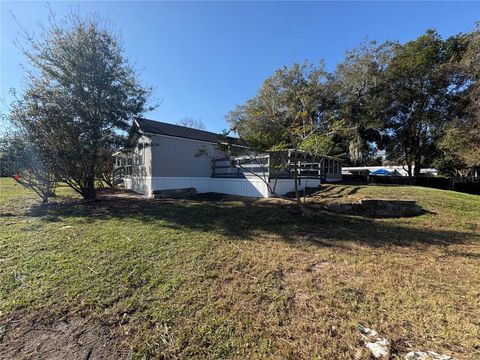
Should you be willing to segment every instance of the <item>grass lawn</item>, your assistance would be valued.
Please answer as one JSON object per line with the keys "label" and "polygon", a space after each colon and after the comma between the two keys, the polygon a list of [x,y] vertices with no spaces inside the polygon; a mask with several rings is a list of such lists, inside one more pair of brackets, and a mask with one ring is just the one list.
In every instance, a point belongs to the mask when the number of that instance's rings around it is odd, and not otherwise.
{"label": "grass lawn", "polygon": [[[159,200],[106,196],[92,204],[83,204],[66,188],[59,189],[57,203],[42,207],[33,194],[8,179],[0,180],[0,356],[20,358],[39,350],[24,344],[33,338],[51,341],[48,328],[64,334],[73,328],[71,338],[103,339],[112,357],[207,358],[351,359],[361,345],[357,328],[361,322],[393,341],[394,354],[414,350],[431,350],[461,359],[480,359],[480,196],[424,188],[384,186],[330,186],[312,200],[318,203],[366,198],[415,199],[429,212],[419,217],[396,219],[369,219],[319,211],[313,220],[303,220],[287,208],[265,200]],[[72,344],[64,338],[62,344],[67,349]]]}

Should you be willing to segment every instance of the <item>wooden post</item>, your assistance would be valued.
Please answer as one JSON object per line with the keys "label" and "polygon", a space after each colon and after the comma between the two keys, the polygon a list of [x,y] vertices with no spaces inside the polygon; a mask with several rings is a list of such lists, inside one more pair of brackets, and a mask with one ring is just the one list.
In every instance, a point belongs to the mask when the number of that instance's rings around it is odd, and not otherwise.
{"label": "wooden post", "polygon": [[269,184],[270,180],[270,166],[271,162],[270,161],[270,156],[272,155],[268,154],[267,163],[267,179],[266,179]]}

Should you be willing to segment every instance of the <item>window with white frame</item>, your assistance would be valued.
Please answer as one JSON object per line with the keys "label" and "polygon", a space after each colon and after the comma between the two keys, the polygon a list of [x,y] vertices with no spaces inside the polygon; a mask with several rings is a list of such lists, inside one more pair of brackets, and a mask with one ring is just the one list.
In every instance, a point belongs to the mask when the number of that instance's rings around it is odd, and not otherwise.
{"label": "window with white frame", "polygon": [[140,144],[139,144],[136,150],[137,150],[137,165],[144,165],[145,163],[145,147],[143,143],[142,143]]}

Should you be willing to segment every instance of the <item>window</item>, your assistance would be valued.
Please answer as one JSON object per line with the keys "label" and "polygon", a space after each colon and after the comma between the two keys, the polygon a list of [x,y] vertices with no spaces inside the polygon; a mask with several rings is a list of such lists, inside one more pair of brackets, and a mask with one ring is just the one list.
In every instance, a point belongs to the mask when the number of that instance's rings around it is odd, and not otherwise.
{"label": "window", "polygon": [[145,163],[145,151],[144,144],[139,144],[139,145],[137,148],[137,165],[144,165]]}

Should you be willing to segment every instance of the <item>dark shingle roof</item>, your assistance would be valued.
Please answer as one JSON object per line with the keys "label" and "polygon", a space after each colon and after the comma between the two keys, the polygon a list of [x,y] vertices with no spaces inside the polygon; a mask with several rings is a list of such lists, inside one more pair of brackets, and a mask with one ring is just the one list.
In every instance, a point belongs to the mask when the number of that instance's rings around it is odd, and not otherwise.
{"label": "dark shingle roof", "polygon": [[[147,133],[150,133],[190,139],[199,140],[213,143],[217,143],[226,139],[223,135],[207,131],[195,129],[178,125],[155,121],[142,118],[135,118],[141,130]],[[233,142],[235,142],[239,139],[229,137],[227,138]]]}

